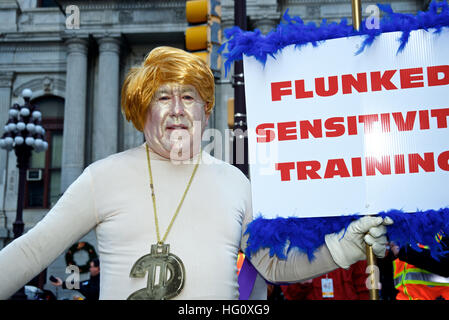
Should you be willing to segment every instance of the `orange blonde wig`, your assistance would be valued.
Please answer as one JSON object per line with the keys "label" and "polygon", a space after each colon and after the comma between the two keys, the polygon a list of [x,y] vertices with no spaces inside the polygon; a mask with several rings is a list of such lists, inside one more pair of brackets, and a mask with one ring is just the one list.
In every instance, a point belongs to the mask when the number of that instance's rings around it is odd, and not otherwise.
{"label": "orange blonde wig", "polygon": [[205,110],[206,114],[210,114],[214,106],[215,101],[214,90],[214,77],[208,65],[199,57],[180,49],[164,46],[153,49],[146,57],[141,66],[132,68],[129,72],[123,84],[121,95],[121,107],[127,121],[131,121],[137,130],[143,131],[149,106],[155,91],[162,85],[168,83],[176,83],[186,85],[193,85],[196,89],[201,97],[206,103]]}

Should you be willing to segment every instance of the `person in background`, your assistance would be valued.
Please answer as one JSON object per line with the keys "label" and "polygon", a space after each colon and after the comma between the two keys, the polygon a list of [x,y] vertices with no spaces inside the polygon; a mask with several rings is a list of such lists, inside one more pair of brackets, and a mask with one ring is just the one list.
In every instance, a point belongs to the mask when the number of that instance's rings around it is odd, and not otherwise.
{"label": "person in background", "polygon": [[[418,251],[409,246],[399,247],[394,243],[390,243],[391,250],[396,258],[393,262],[394,272],[394,280],[395,286],[398,291],[396,298],[398,300],[449,300],[449,254],[445,254],[437,260],[431,256],[430,252],[425,245],[418,244],[422,250]],[[446,251],[449,244],[447,235],[437,234],[435,238],[438,243],[439,241]]]}
{"label": "person in background", "polygon": [[381,286],[379,293],[379,299],[389,301],[395,301],[398,292],[395,287],[394,283],[393,266],[394,261],[396,258],[393,253],[391,249],[386,252],[387,253],[385,257],[377,260],[377,265],[379,269],[379,279]]}
{"label": "person in background", "polygon": [[282,285],[267,284],[267,300],[270,301],[282,301],[286,300],[282,291],[281,286]]}
{"label": "person in background", "polygon": [[[99,300],[100,286],[100,265],[99,260],[100,259],[96,258],[90,261],[90,266],[89,270],[90,276],[89,280],[81,282],[79,285],[79,289],[74,289],[81,293],[85,298],[87,300]],[[55,282],[51,281],[52,284],[56,286],[60,286],[64,289],[68,289],[65,282],[61,279],[57,277],[57,281]]]}
{"label": "person in background", "polygon": [[302,282],[288,285],[281,285],[282,292],[286,300],[369,300],[369,292],[366,283],[368,275],[366,271],[367,267],[366,260],[362,260],[352,265],[347,269],[340,268],[316,278]]}

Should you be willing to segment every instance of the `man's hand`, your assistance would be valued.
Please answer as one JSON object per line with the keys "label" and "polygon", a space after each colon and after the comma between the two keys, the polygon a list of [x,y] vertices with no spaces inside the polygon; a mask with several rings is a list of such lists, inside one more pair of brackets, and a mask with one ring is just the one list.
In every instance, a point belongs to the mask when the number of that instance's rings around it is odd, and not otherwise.
{"label": "man's hand", "polygon": [[61,281],[63,280],[58,277],[56,277],[57,281],[57,282],[50,281],[52,285],[53,284],[55,286],[62,286],[63,282]]}
{"label": "man's hand", "polygon": [[390,250],[393,254],[396,259],[399,254],[400,248],[395,242],[391,242],[389,243],[390,249]]}
{"label": "man's hand", "polygon": [[372,246],[374,254],[378,257],[384,257],[386,251],[387,239],[385,235],[387,230],[385,225],[391,225],[394,221],[387,217],[384,219],[380,217],[369,216],[365,216],[353,222],[348,226],[346,233],[344,229],[337,233],[329,234],[325,236],[325,242],[335,262],[341,267],[346,269],[356,262],[360,260],[366,259],[366,243]]}

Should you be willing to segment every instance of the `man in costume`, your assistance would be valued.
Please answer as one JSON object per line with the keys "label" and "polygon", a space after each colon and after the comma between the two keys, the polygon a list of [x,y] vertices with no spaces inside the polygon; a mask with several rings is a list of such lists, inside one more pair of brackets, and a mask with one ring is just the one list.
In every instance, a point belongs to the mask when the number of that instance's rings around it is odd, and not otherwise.
{"label": "man in costume", "polygon": [[[141,66],[131,70],[126,79],[122,91],[122,108],[126,117],[140,131],[144,133],[146,142],[140,146],[108,157],[89,165],[46,216],[35,227],[0,251],[0,298],[7,298],[64,252],[67,248],[95,227],[102,270],[101,277],[100,299],[238,299],[237,260],[239,249],[245,252],[248,235],[244,233],[253,216],[249,180],[236,168],[200,151],[200,139],[214,105],[214,78],[209,68],[200,58],[176,48],[160,47],[151,51]],[[327,234],[325,244],[317,250],[313,261],[296,249],[290,250],[285,261],[270,255],[268,247],[251,254],[251,262],[262,276],[270,282],[295,282],[312,278],[340,267],[347,268],[357,261],[365,258],[365,241],[371,245],[378,256],[384,256],[386,245],[386,221],[379,217],[363,217],[338,234]]]}

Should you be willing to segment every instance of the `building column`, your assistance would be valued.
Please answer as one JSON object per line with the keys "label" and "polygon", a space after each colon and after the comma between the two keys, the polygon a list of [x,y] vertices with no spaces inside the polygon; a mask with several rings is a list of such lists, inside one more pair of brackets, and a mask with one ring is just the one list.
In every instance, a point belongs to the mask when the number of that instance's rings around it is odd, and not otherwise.
{"label": "building column", "polygon": [[[12,83],[14,72],[0,72],[0,130],[3,134],[3,128],[9,118],[9,110],[11,106],[11,95]],[[0,152],[0,185],[5,178],[6,160],[6,152]]]}
{"label": "building column", "polygon": [[266,16],[258,17],[254,22],[254,27],[259,30],[265,35],[277,27],[277,23],[279,19],[276,14],[276,17],[271,17],[274,15],[270,15],[270,17]]}
{"label": "building column", "polygon": [[99,160],[117,152],[118,140],[118,117],[120,105],[119,98],[120,94],[119,90],[120,46],[120,37],[104,36],[97,38],[99,49],[98,89],[97,93],[97,103],[94,107],[93,124],[93,146],[92,151],[93,161]]}
{"label": "building column", "polygon": [[67,54],[66,88],[64,114],[63,143],[61,181],[61,192],[64,192],[68,187],[82,172],[84,168],[85,133],[86,127],[86,102],[87,80],[87,62],[88,44],[87,40],[79,38],[71,38],[66,40]]}
{"label": "building column", "polygon": [[[0,150],[0,248],[3,248],[3,239],[7,237],[6,218],[5,209],[6,211],[6,195],[8,179],[8,167],[11,163],[8,164],[8,158],[11,153],[4,150]],[[0,132],[3,132],[3,128],[9,118],[9,109],[11,105],[11,96],[12,84],[14,73],[12,72],[0,72]],[[11,164],[15,167],[15,163]]]}

